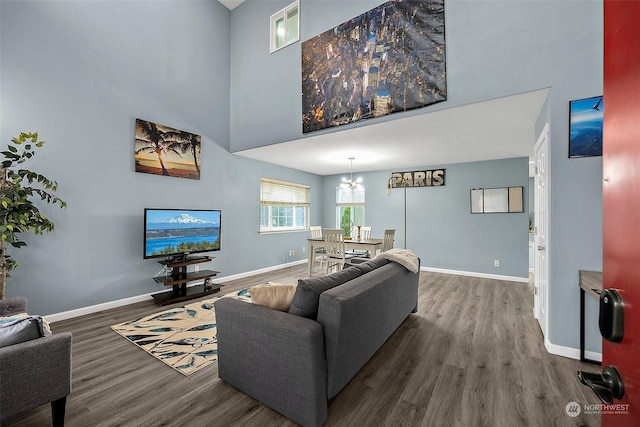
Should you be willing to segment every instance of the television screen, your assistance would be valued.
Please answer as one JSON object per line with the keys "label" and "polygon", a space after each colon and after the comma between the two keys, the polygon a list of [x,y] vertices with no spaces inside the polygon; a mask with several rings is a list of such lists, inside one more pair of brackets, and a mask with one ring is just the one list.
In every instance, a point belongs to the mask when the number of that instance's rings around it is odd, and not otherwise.
{"label": "television screen", "polygon": [[220,250],[221,210],[156,209],[147,208],[144,212],[144,258],[167,257]]}

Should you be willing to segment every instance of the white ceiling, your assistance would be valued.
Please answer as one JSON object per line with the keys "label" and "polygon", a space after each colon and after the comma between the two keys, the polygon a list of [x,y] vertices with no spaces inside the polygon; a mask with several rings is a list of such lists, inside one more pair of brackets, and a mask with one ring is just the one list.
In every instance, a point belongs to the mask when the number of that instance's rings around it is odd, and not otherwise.
{"label": "white ceiling", "polygon": [[345,130],[313,136],[233,153],[243,156],[320,175],[334,175],[348,172],[350,168],[349,157],[354,157],[353,172],[359,172],[391,169],[400,171],[418,167],[517,157],[532,157],[536,137],[534,127],[549,90],[543,89],[526,93],[408,117],[349,129],[349,125],[342,125]]}

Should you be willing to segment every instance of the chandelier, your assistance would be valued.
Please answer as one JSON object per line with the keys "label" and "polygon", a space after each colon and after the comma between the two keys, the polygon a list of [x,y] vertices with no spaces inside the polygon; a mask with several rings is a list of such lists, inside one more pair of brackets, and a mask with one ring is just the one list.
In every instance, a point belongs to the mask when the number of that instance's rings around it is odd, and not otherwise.
{"label": "chandelier", "polygon": [[349,157],[351,164],[351,169],[350,178],[343,177],[339,188],[350,190],[359,190],[364,189],[364,185],[362,183],[362,177],[358,177],[354,182],[353,177],[353,163],[354,157]]}

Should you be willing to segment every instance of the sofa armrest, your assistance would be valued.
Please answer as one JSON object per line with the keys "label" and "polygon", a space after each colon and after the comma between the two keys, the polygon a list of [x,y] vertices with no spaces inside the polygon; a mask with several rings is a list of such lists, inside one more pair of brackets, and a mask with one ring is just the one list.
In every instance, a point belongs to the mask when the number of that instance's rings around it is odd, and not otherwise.
{"label": "sofa armrest", "polygon": [[304,426],[320,426],[327,418],[326,367],[322,327],[316,321],[230,298],[220,298],[215,304],[218,350],[218,376],[224,381],[261,402],[290,419]]}
{"label": "sofa armrest", "polygon": [[72,333],[64,332],[51,335],[2,348],[0,348],[0,376],[2,380],[0,384],[0,419],[40,406],[67,396],[71,391],[71,353]]}

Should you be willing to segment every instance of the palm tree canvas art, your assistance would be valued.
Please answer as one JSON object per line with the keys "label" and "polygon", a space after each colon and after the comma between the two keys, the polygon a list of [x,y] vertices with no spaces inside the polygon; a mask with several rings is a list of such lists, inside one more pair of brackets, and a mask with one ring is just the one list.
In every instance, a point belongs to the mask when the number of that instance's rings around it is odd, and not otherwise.
{"label": "palm tree canvas art", "polygon": [[135,148],[135,172],[147,173],[200,180],[200,168],[201,136],[140,119],[136,119]]}

